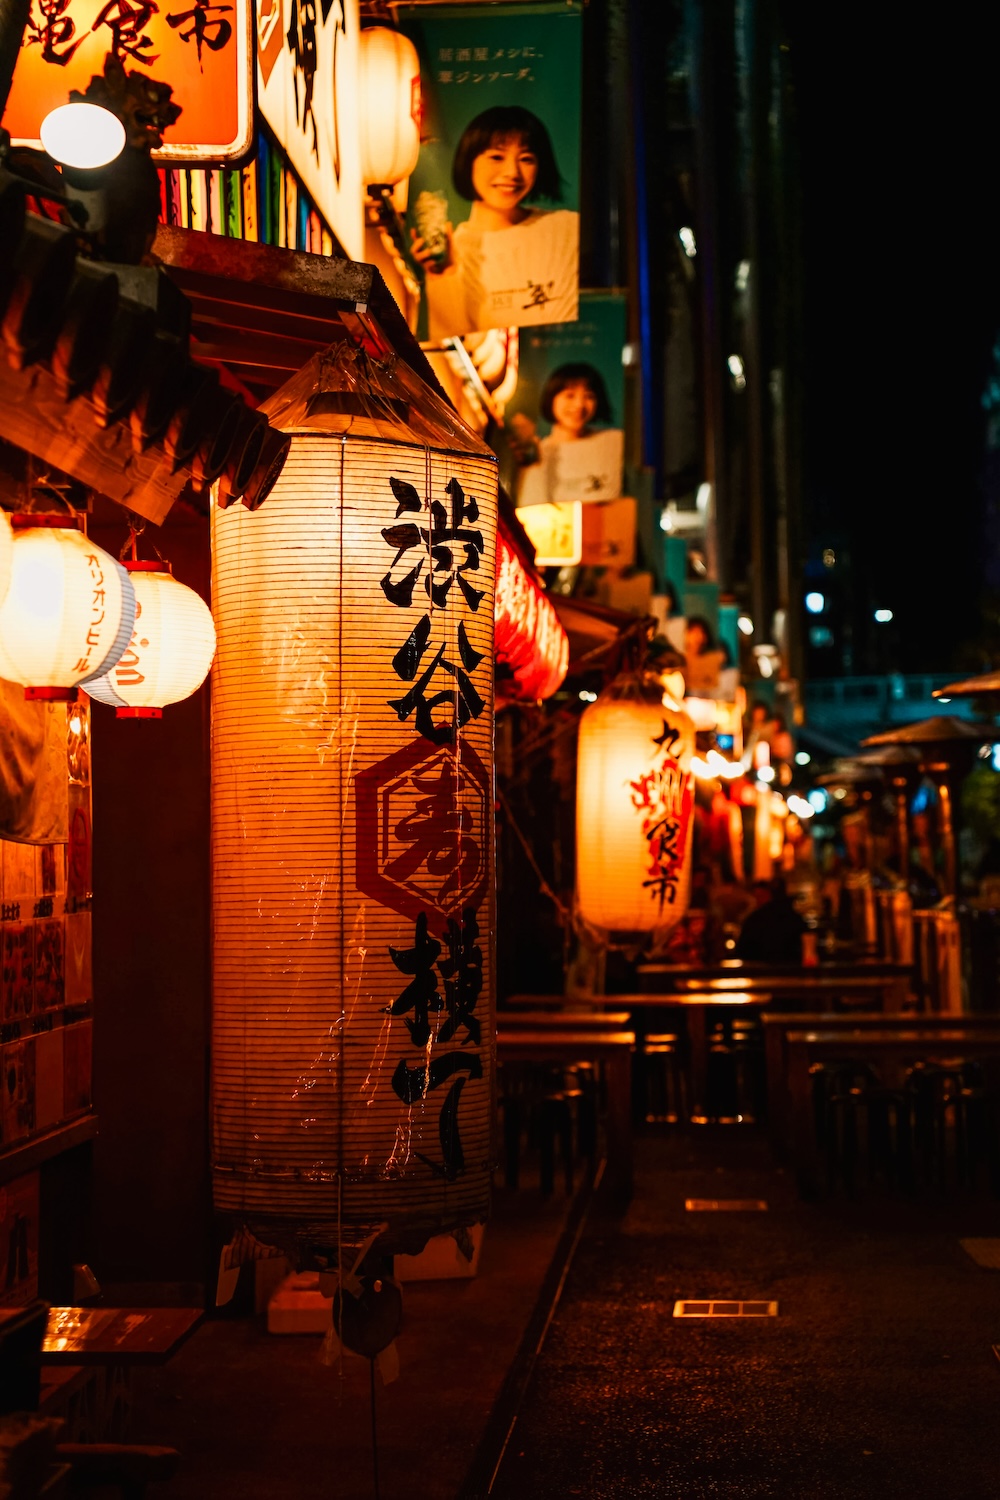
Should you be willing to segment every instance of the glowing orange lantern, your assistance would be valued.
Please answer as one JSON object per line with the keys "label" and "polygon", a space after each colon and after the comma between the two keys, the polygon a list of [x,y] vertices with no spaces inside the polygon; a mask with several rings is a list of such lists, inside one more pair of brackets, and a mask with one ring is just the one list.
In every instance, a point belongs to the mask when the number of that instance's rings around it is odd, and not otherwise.
{"label": "glowing orange lantern", "polygon": [[612,943],[653,945],[667,935],[685,913],[689,901],[693,798],[691,765],[695,731],[689,716],[677,706],[665,706],[661,683],[632,675],[615,680],[582,715],[579,728],[577,790],[577,899],[581,920]]}
{"label": "glowing orange lantern", "polygon": [[416,166],[420,150],[420,68],[416,49],[407,37],[386,27],[370,27],[361,31],[359,42],[359,119],[362,183],[376,185],[393,185],[409,177]]}
{"label": "glowing orange lantern", "polygon": [[254,514],[237,505],[214,515],[213,605],[219,641],[213,677],[213,879],[214,907],[213,1175],[216,1207],[266,1231],[290,1231],[324,1243],[359,1243],[383,1226],[380,1247],[390,1251],[484,1217],[488,1201],[493,1027],[492,672],[497,482],[494,456],[402,362],[376,364],[350,350],[316,358],[263,408],[272,424],[291,434],[290,456],[266,504]]}

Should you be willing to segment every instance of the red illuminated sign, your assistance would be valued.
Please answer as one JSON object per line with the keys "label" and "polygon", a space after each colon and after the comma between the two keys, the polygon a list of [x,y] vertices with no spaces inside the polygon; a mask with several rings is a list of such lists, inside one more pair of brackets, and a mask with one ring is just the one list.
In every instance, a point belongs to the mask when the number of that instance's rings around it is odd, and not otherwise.
{"label": "red illuminated sign", "polygon": [[169,86],[182,114],[165,132],[164,146],[152,154],[156,160],[181,163],[232,161],[246,154],[252,138],[250,67],[251,19],[250,0],[33,0],[3,120],[14,144],[40,148],[39,125],[51,110],[68,102],[70,89],[84,94],[93,75],[101,75],[107,53],[116,53],[124,67]]}

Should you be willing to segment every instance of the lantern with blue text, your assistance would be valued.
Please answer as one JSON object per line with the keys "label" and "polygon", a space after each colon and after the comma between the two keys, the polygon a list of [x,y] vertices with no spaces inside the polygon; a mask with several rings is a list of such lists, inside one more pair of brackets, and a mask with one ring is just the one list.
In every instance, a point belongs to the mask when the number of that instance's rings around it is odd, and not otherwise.
{"label": "lantern with blue text", "polygon": [[135,596],[126,568],[83,535],[73,517],[30,513],[11,517],[14,535],[8,591],[0,610],[0,677],[23,685],[28,699],[73,700],[78,686],[106,673],[120,658],[131,636],[135,613]]}
{"label": "lantern with blue text", "polygon": [[691,760],[694,748],[694,727],[688,715],[670,700],[666,703],[660,681],[631,674],[614,681],[580,717],[577,781],[577,905],[582,924],[613,946],[655,946],[680,920],[688,906],[693,825],[693,791]]}
{"label": "lantern with blue text", "polygon": [[213,604],[219,643],[213,675],[213,1182],[216,1207],[266,1237],[355,1246],[377,1233],[382,1251],[419,1246],[428,1235],[482,1220],[488,1201],[493,1043],[492,665],[497,493],[496,459],[402,361],[379,363],[351,348],[315,358],[263,407],[272,425],[292,435],[289,456],[265,506],[253,513],[238,505],[213,516]]}
{"label": "lantern with blue text", "polygon": [[135,627],[126,650],[111,671],[84,686],[90,697],[115,707],[118,718],[161,718],[163,707],[191,696],[208,676],[216,646],[215,625],[209,608],[194,590],[176,581],[164,562],[127,560],[124,564],[132,580],[136,600]]}

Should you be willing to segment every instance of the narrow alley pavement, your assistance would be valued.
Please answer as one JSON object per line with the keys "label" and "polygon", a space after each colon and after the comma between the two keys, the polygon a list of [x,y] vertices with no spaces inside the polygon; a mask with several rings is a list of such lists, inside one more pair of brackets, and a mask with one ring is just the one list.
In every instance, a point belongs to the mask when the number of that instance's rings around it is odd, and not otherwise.
{"label": "narrow alley pavement", "polygon": [[[980,1268],[959,1244],[968,1237],[1000,1237],[1000,1205],[990,1199],[956,1196],[912,1199],[876,1191],[850,1202],[839,1196],[805,1204],[786,1175],[774,1169],[765,1143],[751,1134],[728,1131],[689,1137],[639,1139],[635,1198],[623,1218],[593,1208],[492,1492],[502,1500],[578,1496],[593,1500],[752,1500],[778,1496],[783,1500],[995,1500],[1000,1493],[1000,1369],[991,1347],[1000,1337],[1000,1273]],[[777,1317],[680,1320],[672,1315],[677,1298],[775,1299]],[[688,1199],[766,1199],[768,1212],[688,1212]]]}

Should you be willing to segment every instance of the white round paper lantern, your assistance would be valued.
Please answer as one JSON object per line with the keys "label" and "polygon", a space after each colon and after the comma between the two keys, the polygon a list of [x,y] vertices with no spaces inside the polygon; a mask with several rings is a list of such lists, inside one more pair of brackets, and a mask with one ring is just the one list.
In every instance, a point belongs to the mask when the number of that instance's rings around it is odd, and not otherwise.
{"label": "white round paper lantern", "polygon": [[420,95],[420,72],[418,56],[412,43],[399,32],[383,27],[372,27],[361,30],[359,45],[359,113],[362,180],[364,184],[393,185],[410,176],[416,166],[420,148],[419,117]]}
{"label": "white round paper lantern", "polygon": [[12,558],[13,536],[9,519],[6,512],[0,508],[0,606],[6,596],[10,578]]}
{"label": "white round paper lantern", "polygon": [[213,513],[213,606],[220,644],[212,676],[213,1026],[213,1186],[215,1206],[266,1237],[302,1236],[311,1243],[358,1245],[382,1226],[380,1247],[390,1253],[486,1216],[492,1155],[493,989],[493,628],[498,476],[494,456],[401,361],[378,365],[347,349],[328,363],[315,359],[263,408],[271,423],[292,434],[290,454],[267,502],[253,514],[241,505]]}
{"label": "white round paper lantern", "polygon": [[26,514],[14,517],[10,583],[0,611],[0,677],[24,685],[26,698],[71,700],[78,686],[105,673],[119,660],[131,636],[135,613],[135,596],[128,573],[121,564],[87,538],[69,517]]}
{"label": "white round paper lantern", "polygon": [[680,921],[688,906],[693,825],[693,789],[691,762],[694,746],[694,726],[684,711],[663,705],[661,685],[632,676],[616,680],[582,715],[579,730],[577,786],[577,900],[581,921],[613,944],[630,945],[660,941]]}
{"label": "white round paper lantern", "polygon": [[85,691],[97,700],[115,707],[119,718],[160,718],[163,706],[190,697],[207,677],[216,650],[216,633],[211,611],[196,592],[173,578],[166,565],[160,562],[125,561],[136,596],[135,627],[128,646],[115,666],[105,675],[85,685]]}

